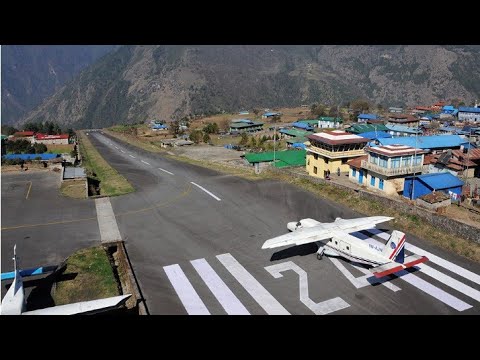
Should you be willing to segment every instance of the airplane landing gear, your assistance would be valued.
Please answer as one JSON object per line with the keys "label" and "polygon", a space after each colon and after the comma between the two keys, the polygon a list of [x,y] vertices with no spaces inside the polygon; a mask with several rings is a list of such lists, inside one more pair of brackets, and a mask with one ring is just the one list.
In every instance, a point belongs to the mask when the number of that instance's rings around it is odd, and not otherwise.
{"label": "airplane landing gear", "polygon": [[318,260],[322,260],[323,256],[323,254],[321,253],[317,253],[317,258]]}
{"label": "airplane landing gear", "polygon": [[318,260],[322,260],[323,255],[324,251],[324,248],[323,247],[317,251],[317,258]]}

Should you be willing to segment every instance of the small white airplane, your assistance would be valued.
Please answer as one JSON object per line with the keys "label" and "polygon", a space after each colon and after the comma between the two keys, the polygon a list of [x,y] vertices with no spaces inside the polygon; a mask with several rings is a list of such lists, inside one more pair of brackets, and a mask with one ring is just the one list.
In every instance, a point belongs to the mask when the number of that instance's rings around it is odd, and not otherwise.
{"label": "small white airplane", "polygon": [[115,308],[124,303],[130,298],[131,294],[124,295],[101,299],[74,303],[30,311],[25,311],[26,305],[23,284],[23,280],[19,270],[17,268],[16,245],[14,247],[14,255],[13,259],[14,263],[14,269],[15,275],[14,280],[3,299],[1,305],[1,315],[62,315],[85,314],[92,314],[101,312]]}
{"label": "small white airplane", "polygon": [[341,256],[351,261],[373,266],[370,270],[378,279],[385,276],[427,261],[428,257],[416,255],[405,256],[405,233],[394,230],[383,249],[348,234],[353,232],[375,228],[376,225],[393,219],[393,217],[377,216],[352,219],[337,218],[333,223],[322,223],[310,218],[303,219],[298,222],[288,222],[287,227],[291,232],[268,240],[263,244],[262,249],[273,248],[289,245],[301,245],[315,242],[318,246],[317,257],[320,261],[323,255],[332,256]]}

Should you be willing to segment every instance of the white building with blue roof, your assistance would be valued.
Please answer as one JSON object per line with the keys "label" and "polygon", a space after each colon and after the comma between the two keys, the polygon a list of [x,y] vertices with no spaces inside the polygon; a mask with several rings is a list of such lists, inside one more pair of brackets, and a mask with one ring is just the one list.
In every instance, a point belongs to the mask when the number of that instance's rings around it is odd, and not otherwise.
{"label": "white building with blue roof", "polygon": [[459,107],[458,112],[458,120],[461,121],[466,121],[471,122],[480,123],[480,107]]}

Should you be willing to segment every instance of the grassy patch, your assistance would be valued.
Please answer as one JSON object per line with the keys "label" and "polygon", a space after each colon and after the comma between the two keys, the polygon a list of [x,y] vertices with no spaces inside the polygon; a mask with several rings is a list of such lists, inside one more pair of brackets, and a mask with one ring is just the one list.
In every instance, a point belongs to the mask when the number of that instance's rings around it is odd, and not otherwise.
{"label": "grassy patch", "polygon": [[61,194],[68,197],[78,199],[84,199],[86,198],[86,194],[85,181],[73,180],[67,180],[62,183],[60,190]]}
{"label": "grassy patch", "polygon": [[66,268],[63,274],[63,277],[73,276],[74,278],[70,280],[59,281],[56,285],[54,296],[55,305],[60,305],[83,301],[99,299],[119,295],[117,284],[106,252],[102,245],[90,248],[84,249],[78,251],[69,257],[66,262]]}
{"label": "grassy patch", "polygon": [[101,191],[101,195],[116,196],[129,193],[134,191],[133,186],[122,176],[106,162],[91,143],[83,131],[78,131],[80,148],[83,161],[83,166],[92,173],[96,175],[93,176],[100,181]]}
{"label": "grassy patch", "polygon": [[161,148],[159,142],[155,142],[148,138],[140,138],[134,135],[121,132],[109,131],[113,128],[105,129],[103,131],[112,136],[119,139],[143,149],[152,152],[156,153],[161,152],[166,152],[165,149]]}
{"label": "grassy patch", "polygon": [[73,149],[74,149],[74,145],[72,144],[50,144],[48,145],[47,146],[47,153],[52,153],[59,154],[66,153],[70,154]]}

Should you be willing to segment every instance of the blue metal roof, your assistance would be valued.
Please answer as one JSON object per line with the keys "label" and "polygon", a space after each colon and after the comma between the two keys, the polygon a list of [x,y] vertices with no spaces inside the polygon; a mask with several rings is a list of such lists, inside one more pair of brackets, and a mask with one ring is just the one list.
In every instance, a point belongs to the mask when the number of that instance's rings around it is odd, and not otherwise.
{"label": "blue metal roof", "polygon": [[262,115],[264,116],[274,116],[279,114],[280,113],[272,112],[267,112]]}
{"label": "blue metal roof", "polygon": [[307,123],[299,122],[295,122],[291,125],[294,127],[310,130],[314,130],[312,129],[314,128]]}
{"label": "blue metal roof", "polygon": [[467,112],[476,113],[480,113],[480,108],[470,107],[459,107],[458,111],[459,110],[461,112]]}
{"label": "blue metal roof", "polygon": [[390,124],[385,126],[391,131],[407,133],[412,134],[416,134],[414,133],[421,134],[422,132],[422,131],[416,128],[414,128],[403,125],[392,124],[391,126]]}
{"label": "blue metal roof", "polygon": [[162,124],[157,124],[155,125],[151,128],[156,129],[165,129],[168,127]]}
{"label": "blue metal roof", "polygon": [[447,111],[452,111],[456,109],[451,105],[445,105],[447,106],[443,106],[442,110]]}
{"label": "blue metal roof", "polygon": [[[415,178],[420,180],[424,183],[431,188],[435,190],[447,189],[462,186],[464,185],[464,182],[459,179],[455,176],[448,172],[438,173],[420,175],[415,177]],[[412,177],[408,177],[405,180],[414,178]]]}
{"label": "blue metal roof", "polygon": [[388,145],[397,144],[420,148],[423,149],[453,148],[469,142],[458,135],[431,135],[433,136],[401,137],[387,138],[383,139],[379,139],[380,145]]}
{"label": "blue metal roof", "polygon": [[60,157],[60,154],[52,154],[45,153],[41,154],[12,154],[6,155],[3,157],[9,160],[16,159],[29,160],[33,160],[39,157],[43,160],[50,160],[55,158]]}
{"label": "blue metal roof", "polygon": [[387,138],[391,138],[392,136],[392,135],[384,131],[376,131],[378,132],[373,131],[371,132],[367,132],[356,134],[364,138],[370,139]]}
{"label": "blue metal roof", "polygon": [[365,119],[373,120],[377,119],[377,115],[375,114],[360,114],[359,113],[358,118]]}

